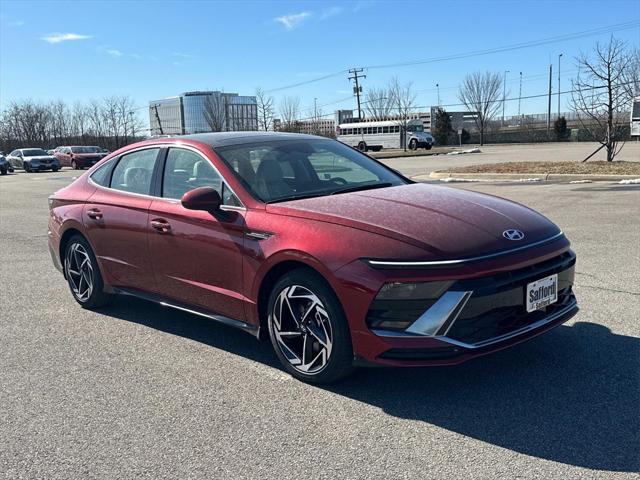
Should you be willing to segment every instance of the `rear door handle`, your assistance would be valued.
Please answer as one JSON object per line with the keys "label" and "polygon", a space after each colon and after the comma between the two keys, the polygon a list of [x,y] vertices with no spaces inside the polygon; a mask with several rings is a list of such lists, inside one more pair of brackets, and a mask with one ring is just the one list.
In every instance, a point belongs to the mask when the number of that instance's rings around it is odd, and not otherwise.
{"label": "rear door handle", "polygon": [[157,231],[161,233],[166,233],[170,232],[171,228],[171,227],[168,221],[164,219],[153,219],[150,223],[153,228]]}
{"label": "rear door handle", "polygon": [[103,218],[103,214],[100,210],[96,208],[92,208],[87,211],[87,216],[92,219],[98,220]]}

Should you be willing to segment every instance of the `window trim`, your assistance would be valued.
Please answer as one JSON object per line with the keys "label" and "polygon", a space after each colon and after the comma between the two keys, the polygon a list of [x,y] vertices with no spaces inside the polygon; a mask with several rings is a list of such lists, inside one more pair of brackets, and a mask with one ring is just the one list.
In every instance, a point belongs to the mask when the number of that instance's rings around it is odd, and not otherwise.
{"label": "window trim", "polygon": [[[195,148],[189,145],[169,143],[146,145],[134,148],[108,160],[104,163],[113,162],[109,176],[109,187],[103,186],[93,181],[90,174],[87,181],[96,188],[118,193],[119,194],[152,199],[174,204],[180,202],[180,199],[174,199],[162,197],[157,195],[157,184],[160,183],[161,189],[162,176],[167,155],[169,148],[180,148],[190,150],[201,156],[204,160],[208,162],[220,176],[229,189],[237,198],[242,206],[221,205],[221,210],[247,211],[247,209],[241,199],[229,184],[225,177],[220,172],[213,162],[201,152]],[[115,189],[111,187],[113,171],[120,160],[124,155],[147,149],[160,149],[153,172],[151,194],[142,194]],[[97,164],[96,170],[98,169],[101,164]]]}

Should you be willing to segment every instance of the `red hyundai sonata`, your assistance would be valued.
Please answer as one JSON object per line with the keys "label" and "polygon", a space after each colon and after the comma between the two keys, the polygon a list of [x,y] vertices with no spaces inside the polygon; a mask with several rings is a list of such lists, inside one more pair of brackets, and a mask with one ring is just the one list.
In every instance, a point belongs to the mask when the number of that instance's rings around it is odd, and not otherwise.
{"label": "red hyundai sonata", "polygon": [[260,338],[268,336],[281,363],[294,377],[311,382],[332,382],[361,365],[418,366],[455,364],[521,342],[569,320],[578,310],[572,290],[575,256],[560,228],[528,207],[492,196],[439,186],[414,183],[381,163],[337,141],[297,134],[240,132],[203,134],[153,140],[131,145],[111,154],[50,199],[49,245],[54,263],[63,272],[75,300],[86,309],[103,306],[116,294],[132,295],[237,327]]}

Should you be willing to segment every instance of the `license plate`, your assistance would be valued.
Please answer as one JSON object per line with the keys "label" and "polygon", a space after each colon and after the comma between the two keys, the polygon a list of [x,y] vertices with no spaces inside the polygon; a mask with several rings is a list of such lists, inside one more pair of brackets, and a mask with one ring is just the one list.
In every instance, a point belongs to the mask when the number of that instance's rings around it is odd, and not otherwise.
{"label": "license plate", "polygon": [[529,283],[526,289],[526,302],[527,312],[531,312],[545,307],[557,301],[557,273],[539,280]]}

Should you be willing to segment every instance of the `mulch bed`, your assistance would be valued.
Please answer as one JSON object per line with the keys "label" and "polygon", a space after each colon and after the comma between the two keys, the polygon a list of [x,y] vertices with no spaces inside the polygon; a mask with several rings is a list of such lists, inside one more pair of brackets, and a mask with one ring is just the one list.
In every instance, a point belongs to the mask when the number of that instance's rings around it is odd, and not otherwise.
{"label": "mulch bed", "polygon": [[616,161],[610,162],[602,161],[584,162],[512,162],[489,164],[475,165],[448,169],[449,172],[462,173],[498,173],[537,174],[595,174],[604,175],[608,174],[619,175],[640,175],[640,162]]}

